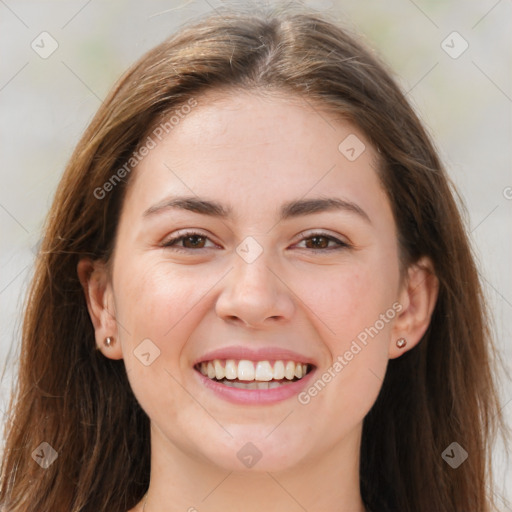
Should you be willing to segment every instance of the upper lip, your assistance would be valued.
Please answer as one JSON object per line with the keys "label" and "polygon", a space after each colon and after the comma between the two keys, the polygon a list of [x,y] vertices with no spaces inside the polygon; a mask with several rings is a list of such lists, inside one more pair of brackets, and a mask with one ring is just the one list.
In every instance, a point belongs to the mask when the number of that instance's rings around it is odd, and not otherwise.
{"label": "upper lip", "polygon": [[316,366],[315,361],[310,357],[303,355],[291,350],[277,347],[259,348],[260,349],[244,346],[231,346],[211,351],[197,358],[193,364],[193,366],[199,363],[216,359],[223,360],[233,359],[234,360],[248,360],[253,361],[278,360],[291,361],[310,364]]}

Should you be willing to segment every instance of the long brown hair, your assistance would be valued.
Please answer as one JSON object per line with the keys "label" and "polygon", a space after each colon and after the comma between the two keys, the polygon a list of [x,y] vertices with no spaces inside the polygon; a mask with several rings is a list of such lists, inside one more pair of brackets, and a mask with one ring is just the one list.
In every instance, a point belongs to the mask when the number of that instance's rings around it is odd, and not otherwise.
{"label": "long brown hair", "polygon": [[[376,511],[384,501],[392,512],[493,511],[491,461],[492,440],[503,425],[493,373],[495,353],[477,270],[453,189],[427,133],[384,65],[349,33],[314,12],[290,5],[283,8],[223,9],[182,28],[178,33],[147,53],[123,75],[100,108],[72,155],[51,206],[26,305],[17,385],[10,404],[0,490],[0,507],[9,512],[69,511],[74,512],[125,511],[135,506],[149,486],[150,466],[149,419],[133,395],[122,360],[110,360],[96,350],[94,332],[77,273],[77,262],[84,257],[109,261],[129,172],[118,173],[157,122],[205,91],[221,87],[292,93],[357,125],[380,152],[379,175],[393,209],[401,250],[402,264],[406,266],[426,255],[431,259],[441,288],[429,328],[417,346],[389,364],[381,392],[363,424],[360,475],[363,501]],[[441,453],[455,441],[470,455],[456,470],[444,461]],[[59,454],[46,470],[36,463],[37,449],[45,441]],[[114,174],[122,178],[102,193]]]}

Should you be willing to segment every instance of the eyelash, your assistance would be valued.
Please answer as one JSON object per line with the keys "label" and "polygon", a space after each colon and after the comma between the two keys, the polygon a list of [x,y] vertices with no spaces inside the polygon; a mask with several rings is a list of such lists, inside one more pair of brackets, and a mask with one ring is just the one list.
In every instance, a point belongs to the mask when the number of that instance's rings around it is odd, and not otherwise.
{"label": "eyelash", "polygon": [[[301,235],[299,242],[317,237],[321,237],[336,243],[337,247],[326,248],[322,249],[307,249],[316,252],[327,252],[350,248],[351,245],[323,232],[314,232],[306,235]],[[185,252],[196,251],[202,249],[208,249],[206,248],[193,249],[191,248],[177,247],[175,244],[189,237],[198,237],[210,240],[207,236],[199,232],[190,231],[170,239],[162,244],[162,248],[170,248],[173,250],[180,252]]]}

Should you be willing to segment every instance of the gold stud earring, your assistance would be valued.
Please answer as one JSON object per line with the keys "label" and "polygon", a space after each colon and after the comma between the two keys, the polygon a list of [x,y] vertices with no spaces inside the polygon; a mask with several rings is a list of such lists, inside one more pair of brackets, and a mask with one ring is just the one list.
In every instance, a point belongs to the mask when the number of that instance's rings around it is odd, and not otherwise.
{"label": "gold stud earring", "polygon": [[401,337],[396,341],[396,345],[398,348],[402,348],[406,346],[407,342],[405,338]]}
{"label": "gold stud earring", "polygon": [[109,348],[114,344],[114,338],[112,337],[106,337],[104,341],[104,345]]}

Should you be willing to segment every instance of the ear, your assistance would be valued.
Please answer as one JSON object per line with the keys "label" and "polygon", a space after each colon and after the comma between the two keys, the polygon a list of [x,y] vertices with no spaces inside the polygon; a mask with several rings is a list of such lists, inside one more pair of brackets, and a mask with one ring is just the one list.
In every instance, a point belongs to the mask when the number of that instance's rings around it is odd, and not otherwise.
{"label": "ear", "polygon": [[[113,359],[122,359],[122,354],[121,346],[118,339],[118,332],[115,314],[114,299],[113,290],[105,263],[97,260],[93,261],[87,258],[82,258],[77,265],[77,273],[84,292],[90,317],[95,331],[96,344],[106,357]],[[116,342],[110,347],[104,346],[104,340],[108,337],[113,337]]]}
{"label": "ear", "polygon": [[[407,277],[400,292],[400,302],[402,309],[395,321],[392,331],[392,337],[389,349],[389,357],[393,360],[418,344],[430,324],[431,317],[437,300],[439,288],[439,281],[435,274],[431,259],[424,257],[409,267]],[[405,338],[407,342],[406,348],[399,349],[396,345],[397,338]]]}

